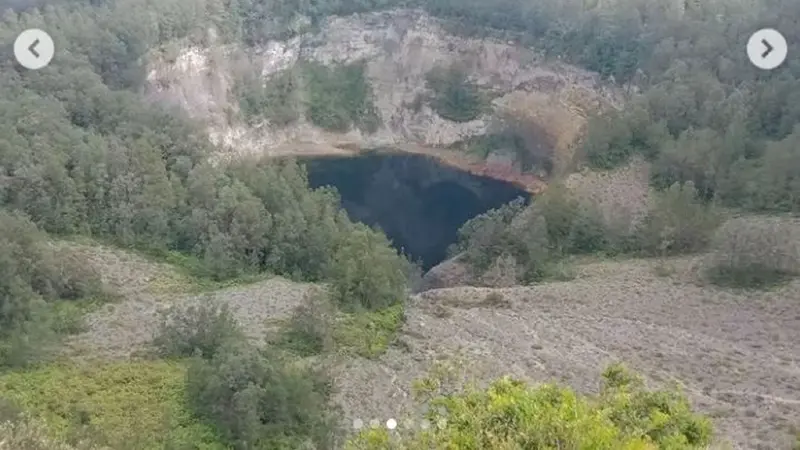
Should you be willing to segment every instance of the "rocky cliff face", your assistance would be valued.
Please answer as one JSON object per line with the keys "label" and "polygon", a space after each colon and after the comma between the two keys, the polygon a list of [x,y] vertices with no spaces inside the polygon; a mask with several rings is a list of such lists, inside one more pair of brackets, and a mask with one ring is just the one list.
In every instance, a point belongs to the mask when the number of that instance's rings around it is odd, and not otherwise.
{"label": "rocky cliff face", "polygon": [[[423,146],[443,146],[485,133],[498,117],[510,115],[529,122],[543,145],[557,149],[566,160],[570,146],[580,133],[588,111],[618,105],[620,96],[602,83],[596,75],[558,62],[545,62],[536,52],[509,41],[465,38],[448,33],[442,22],[417,11],[403,10],[330,18],[316,31],[285,41],[275,41],[247,52],[265,79],[305,59],[326,64],[364,62],[383,125],[373,134],[352,131],[338,134],[326,132],[302,120],[286,127],[277,127],[265,122],[247,126],[238,113],[238,105],[231,92],[235,62],[245,50],[231,46],[214,45],[204,48],[192,47],[182,48],[170,57],[161,54],[153,58],[150,66],[148,91],[151,96],[181,105],[194,116],[208,122],[210,138],[226,147],[228,155],[306,153],[336,153],[342,148],[388,146],[402,143]],[[469,72],[471,81],[494,93],[493,112],[466,123],[457,123],[443,119],[425,105],[414,107],[415,100],[426,91],[425,76],[432,68],[456,64],[462,65]]]}

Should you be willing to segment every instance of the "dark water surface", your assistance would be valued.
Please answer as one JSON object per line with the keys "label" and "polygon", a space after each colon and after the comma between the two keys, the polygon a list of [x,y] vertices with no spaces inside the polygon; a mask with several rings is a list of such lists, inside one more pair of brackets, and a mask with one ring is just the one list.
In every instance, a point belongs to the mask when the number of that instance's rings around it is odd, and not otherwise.
{"label": "dark water surface", "polygon": [[400,154],[383,152],[369,152],[362,156],[352,157],[329,157],[304,160],[312,187],[334,186],[341,195],[342,205],[352,219],[382,229],[396,248],[401,249],[415,261],[420,261],[426,270],[442,261],[446,256],[447,247],[456,242],[458,229],[469,219],[520,197],[529,199],[528,193],[506,182],[479,176],[441,165],[436,161],[423,155]]}

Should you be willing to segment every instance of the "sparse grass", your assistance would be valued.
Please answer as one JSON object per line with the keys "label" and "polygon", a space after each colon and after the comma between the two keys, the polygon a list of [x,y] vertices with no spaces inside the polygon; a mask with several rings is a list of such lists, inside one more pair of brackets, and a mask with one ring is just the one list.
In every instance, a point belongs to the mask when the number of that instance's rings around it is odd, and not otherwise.
{"label": "sparse grass", "polygon": [[160,293],[201,293],[219,290],[240,285],[253,283],[270,278],[273,274],[265,273],[252,273],[225,280],[215,280],[205,275],[205,270],[199,259],[193,256],[173,251],[165,252],[150,252],[146,254],[156,262],[166,263],[176,269],[173,274],[165,274],[153,283],[153,287]]}
{"label": "sparse grass", "polygon": [[54,365],[30,371],[16,371],[0,375],[0,397],[7,399],[43,420],[53,438],[64,440],[77,439],[89,435],[115,449],[145,450],[171,448],[223,449],[212,430],[195,419],[184,405],[185,364],[161,362],[126,362],[87,367],[72,365]]}
{"label": "sparse grass", "polygon": [[664,278],[665,277],[669,277],[673,275],[676,270],[674,266],[662,260],[660,260],[653,268],[653,272],[656,276]]}
{"label": "sparse grass", "polygon": [[372,312],[361,312],[341,315],[335,320],[333,332],[334,344],[337,351],[346,354],[353,354],[367,358],[375,358],[383,354],[394,340],[405,319],[403,304],[399,304],[384,309]]}
{"label": "sparse grass", "polygon": [[59,334],[66,335],[78,334],[86,330],[85,316],[88,314],[97,310],[109,303],[118,299],[116,297],[108,295],[109,296],[102,296],[70,301],[59,301],[52,304],[52,326],[54,331]]}
{"label": "sparse grass", "polygon": [[558,260],[545,266],[543,276],[543,281],[569,281],[574,280],[577,276],[577,272],[573,264],[567,260]]}
{"label": "sparse grass", "polygon": [[505,297],[502,293],[494,291],[487,294],[485,298],[480,302],[480,306],[484,307],[493,308],[509,308],[511,305],[510,301]]}
{"label": "sparse grass", "polygon": [[785,284],[794,278],[793,274],[762,265],[753,265],[741,267],[719,265],[707,269],[706,276],[710,282],[718,286],[741,289],[753,289],[764,290],[774,288]]}
{"label": "sparse grass", "polygon": [[[61,238],[59,240],[68,245],[77,245],[86,248],[79,250],[87,253],[87,259],[91,259],[91,253],[115,253],[128,262],[130,258],[141,258],[143,263],[152,263],[154,267],[149,267],[146,274],[136,274],[142,277],[148,291],[153,294],[198,294],[256,282],[271,278],[274,274],[268,273],[252,273],[233,278],[220,281],[208,277],[205,268],[199,258],[175,251],[140,248],[122,248],[112,241],[107,239],[92,238],[81,235],[74,235]],[[104,261],[100,264],[113,263],[115,261]],[[108,267],[104,266],[99,269],[106,271]],[[122,272],[127,272],[128,268],[121,268]]]}

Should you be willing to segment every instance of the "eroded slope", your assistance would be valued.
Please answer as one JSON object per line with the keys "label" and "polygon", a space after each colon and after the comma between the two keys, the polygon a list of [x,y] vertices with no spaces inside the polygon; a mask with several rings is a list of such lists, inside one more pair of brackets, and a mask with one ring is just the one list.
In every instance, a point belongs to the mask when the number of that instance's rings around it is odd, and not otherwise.
{"label": "eroded slope", "polygon": [[[310,153],[340,153],[343,146],[353,148],[411,144],[428,147],[448,145],[487,132],[499,117],[511,116],[524,121],[535,131],[542,146],[559,149],[568,160],[571,146],[582,130],[587,113],[620,104],[620,94],[601,82],[596,74],[556,62],[545,62],[538,53],[509,41],[489,38],[471,39],[448,33],[442,22],[421,12],[400,10],[329,18],[321,25],[320,30],[285,41],[274,41],[260,48],[246,49],[236,46],[212,45],[206,48],[184,48],[170,58],[161,53],[154,56],[148,80],[150,96],[180,105],[194,116],[208,122],[211,139],[226,147],[228,155]],[[301,60],[315,61],[326,65],[365,62],[367,77],[373,89],[382,126],[372,135],[355,130],[345,133],[326,132],[302,119],[290,126],[278,126],[265,122],[249,126],[242,119],[237,102],[232,93],[236,66],[244,54],[260,69],[265,79],[294,66]],[[469,79],[493,94],[494,112],[468,122],[458,123],[443,119],[428,106],[415,104],[426,89],[425,77],[431,69],[459,64],[471,75]]]}

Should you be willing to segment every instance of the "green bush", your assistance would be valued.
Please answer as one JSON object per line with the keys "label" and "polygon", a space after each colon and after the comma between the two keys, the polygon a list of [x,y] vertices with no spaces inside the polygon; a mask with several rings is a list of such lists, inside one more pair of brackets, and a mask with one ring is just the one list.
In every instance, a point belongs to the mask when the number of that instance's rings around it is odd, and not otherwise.
{"label": "green bush", "polygon": [[333,331],[334,345],[337,352],[347,354],[354,354],[366,358],[375,358],[383,354],[394,341],[405,321],[404,307],[401,303],[384,309],[373,311],[341,314],[336,320]]}
{"label": "green bush", "polygon": [[720,197],[725,203],[735,207],[741,207],[758,212],[773,213],[788,212],[797,213],[800,209],[800,199],[796,193],[800,190],[800,183],[797,168],[800,164],[800,125],[793,132],[781,141],[768,143],[765,148],[762,157],[757,159],[742,159],[733,164],[730,172],[721,189]]}
{"label": "green bush", "polygon": [[800,222],[791,219],[771,218],[742,218],[732,220],[722,226],[714,238],[712,245],[712,252],[706,262],[706,274],[711,282],[718,285],[740,288],[768,288],[782,283],[800,275]]}
{"label": "green bush", "polygon": [[713,130],[707,129],[694,130],[690,129],[683,132],[677,139],[667,142],[663,147],[651,170],[651,178],[654,186],[660,189],[666,189],[676,183],[692,182],[697,190],[700,197],[705,200],[713,199],[724,174],[724,166],[730,165],[732,161],[726,161],[725,146],[722,136]]}
{"label": "green bush", "polygon": [[243,338],[243,334],[227,304],[215,302],[207,297],[202,303],[198,304],[171,308],[163,314],[159,330],[153,342],[160,356],[178,358],[198,355],[206,359],[211,358],[218,352],[227,345]]}
{"label": "green bush", "polygon": [[426,79],[428,88],[432,90],[433,95],[429,102],[433,110],[443,118],[457,122],[467,122],[476,119],[489,110],[490,104],[488,100],[478,87],[468,80],[466,71],[455,66],[446,69],[440,68],[434,69],[427,74]]}
{"label": "green bush", "polygon": [[722,215],[711,205],[707,205],[699,198],[698,193],[692,182],[688,182],[684,185],[674,184],[666,191],[659,194],[651,206],[645,219],[637,231],[639,249],[646,254],[655,255],[683,254],[701,251],[707,248],[717,227],[722,223]]}
{"label": "green bush", "polygon": [[[708,419],[692,412],[687,399],[680,390],[648,391],[638,378],[629,374],[620,366],[611,366],[604,374],[604,386],[600,395],[595,397],[580,395],[570,389],[553,384],[532,387],[523,382],[509,378],[496,379],[487,389],[469,388],[460,393],[432,393],[427,420],[434,426],[427,430],[417,430],[393,436],[381,428],[369,429],[360,433],[345,445],[347,450],[366,450],[439,448],[520,450],[524,449],[637,450],[698,450],[706,448],[712,437],[712,426]],[[435,381],[419,383],[426,387],[442,386]]]}
{"label": "green bush", "polygon": [[649,159],[654,159],[659,153],[662,145],[672,139],[666,128],[665,123],[652,119],[646,106],[638,103],[634,103],[621,112],[614,111],[602,116],[594,117],[589,120],[587,134],[582,143],[582,152],[592,167],[603,169],[611,169],[619,166],[629,161],[630,157],[635,154],[640,154]]}
{"label": "green bush", "polygon": [[331,349],[333,336],[333,324],[335,311],[328,297],[324,293],[315,292],[306,297],[305,302],[296,309],[276,341],[271,343],[301,357],[320,355]]}
{"label": "green bush", "polygon": [[523,211],[525,207],[524,200],[520,198],[500,207],[486,212],[471,219],[462,225],[458,232],[458,241],[448,252],[453,256],[464,251],[467,260],[476,271],[481,272],[485,271],[498,257],[507,252],[510,239],[507,231],[515,217]]}
{"label": "green bush", "polygon": [[327,269],[333,299],[343,310],[352,311],[366,310],[371,311],[385,308],[403,302],[408,294],[407,284],[410,271],[410,264],[406,259],[390,246],[385,236],[377,233],[363,225],[356,224],[353,231],[342,240],[335,251]]}
{"label": "green bush", "polygon": [[15,371],[0,375],[0,398],[9,399],[45,424],[47,438],[62,442],[74,443],[89,438],[92,442],[116,450],[161,450],[165,448],[194,448],[206,450],[223,450],[211,428],[204,425],[187,410],[184,399],[186,368],[182,363],[148,362],[96,363],[88,366],[68,365],[55,365],[28,371]]}
{"label": "green bush", "polygon": [[365,73],[365,66],[361,64],[346,65],[331,67],[309,62],[301,66],[305,78],[307,94],[306,115],[307,119],[314,124],[329,131],[346,132],[354,126],[363,131],[371,133],[376,131],[380,125],[380,117],[377,109],[374,104],[374,94]]}
{"label": "green bush", "polygon": [[459,231],[459,240],[450,252],[464,252],[466,260],[477,276],[482,277],[502,259],[515,261],[519,282],[535,282],[546,278],[569,279],[571,272],[562,260],[569,255],[603,252],[616,253],[626,250],[625,243],[608,229],[598,211],[590,205],[580,204],[565,186],[554,182],[545,192],[536,197],[531,205],[526,207],[521,200],[515,201],[470,220]]}
{"label": "green bush", "polygon": [[[82,325],[82,316],[85,311],[77,302],[85,302],[91,298],[103,300],[105,293],[98,275],[81,259],[64,249],[57,249],[31,221],[21,215],[0,210],[0,366],[21,366],[47,357],[55,342],[56,332],[78,332]],[[76,303],[69,306],[66,302]]]}
{"label": "green bush", "polygon": [[192,409],[200,416],[215,427],[227,442],[236,449],[282,449],[289,450],[304,448],[311,444],[319,448],[331,448],[331,441],[334,437],[333,417],[328,403],[331,387],[330,380],[324,374],[296,364],[276,353],[263,349],[253,348],[242,343],[218,353],[210,360],[196,359],[190,367],[187,378],[187,399]]}
{"label": "green bush", "polygon": [[253,68],[234,85],[234,92],[238,97],[240,110],[246,120],[252,124],[261,119],[265,119],[275,126],[286,126],[296,121],[300,115],[299,84],[294,70],[288,70],[280,72],[265,80],[258,71]]}

